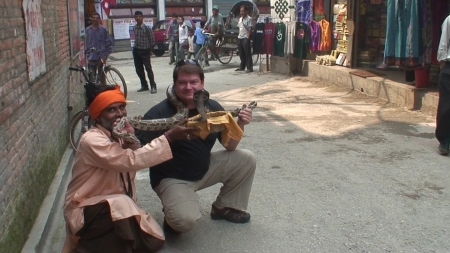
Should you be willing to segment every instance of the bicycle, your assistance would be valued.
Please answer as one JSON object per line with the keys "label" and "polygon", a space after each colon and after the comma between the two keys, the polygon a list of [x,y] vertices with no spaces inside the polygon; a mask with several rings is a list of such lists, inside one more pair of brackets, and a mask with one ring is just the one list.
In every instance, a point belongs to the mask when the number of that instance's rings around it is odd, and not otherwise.
{"label": "bicycle", "polygon": [[[88,62],[88,67],[87,71],[88,77],[89,82],[97,84],[119,85],[126,98],[127,96],[127,88],[125,80],[121,73],[115,68],[110,65],[103,64],[101,69],[99,64],[89,64]],[[85,51],[86,57],[87,59],[90,54],[95,53],[100,56],[101,51],[96,50],[93,46]]]}
{"label": "bicycle", "polygon": [[225,64],[229,63],[231,60],[233,56],[233,51],[230,49],[222,47],[222,44],[218,39],[216,45],[211,45],[210,41],[215,35],[211,33],[208,33],[204,32],[205,36],[206,34],[205,42],[198,52],[197,60],[201,68],[203,69],[205,65],[205,60],[206,60],[208,56],[208,52],[217,59],[220,63]]}
{"label": "bicycle", "polygon": [[[69,140],[72,147],[76,152],[78,146],[81,135],[85,133],[89,129],[93,123],[93,119],[89,115],[87,100],[84,108],[76,113],[72,118],[69,127]],[[97,73],[93,74],[91,72],[93,68],[86,70],[86,68],[79,66],[74,67],[69,67],[69,71],[74,71],[81,72],[83,75],[87,85],[103,85],[105,84],[101,79]],[[126,84],[123,77],[118,70],[108,65],[102,67],[101,72],[107,77],[106,80],[111,76],[110,73],[114,72],[120,79],[125,97],[125,99],[127,95],[126,90],[127,92]],[[113,85],[118,85],[117,81],[112,82],[108,81],[108,84]]]}

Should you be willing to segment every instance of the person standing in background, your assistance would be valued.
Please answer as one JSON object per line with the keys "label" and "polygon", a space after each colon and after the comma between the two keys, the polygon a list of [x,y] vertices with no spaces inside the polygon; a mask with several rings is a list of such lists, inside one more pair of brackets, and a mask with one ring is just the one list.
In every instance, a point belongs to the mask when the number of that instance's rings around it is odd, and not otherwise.
{"label": "person standing in background", "polygon": [[438,49],[437,58],[440,64],[441,70],[440,72],[438,85],[439,91],[439,99],[437,113],[436,124],[436,128],[435,135],[440,144],[438,148],[440,154],[445,156],[449,155],[450,151],[449,144],[450,146],[450,14],[444,21],[442,25],[442,30],[441,37]]}
{"label": "person standing in background", "polygon": [[179,26],[178,31],[179,29],[179,44],[178,53],[177,62],[185,59],[184,46],[186,46],[188,42],[187,40],[188,38],[188,28],[186,24],[184,22],[184,17],[178,17],[178,22]]}
{"label": "person standing in background", "polygon": [[170,60],[169,65],[175,63],[175,59],[177,58],[178,46],[179,37],[179,33],[178,26],[179,28],[178,21],[178,15],[174,13],[172,16],[172,21],[169,28],[170,39],[169,48],[169,56]]}
{"label": "person standing in background", "polygon": [[241,17],[238,23],[239,30],[238,39],[238,48],[240,60],[241,60],[240,67],[234,71],[244,71],[246,66],[247,68],[246,74],[247,73],[253,72],[253,67],[251,51],[251,45],[252,23],[252,18],[248,14],[248,6],[242,5],[240,8],[240,13]]}
{"label": "person standing in background", "polygon": [[108,32],[107,28],[100,24],[100,13],[94,12],[91,17],[92,25],[86,28],[86,49],[95,48],[95,50],[100,52],[99,54],[95,53],[89,54],[87,59],[88,61],[88,67],[91,71],[91,73],[96,73],[102,75],[101,79],[104,85],[106,82],[106,78],[101,70],[106,63],[109,55],[113,52],[113,47],[111,39]]}
{"label": "person standing in background", "polygon": [[147,72],[148,77],[150,81],[151,91],[152,94],[157,93],[156,82],[155,82],[151,64],[151,51],[154,45],[154,36],[153,32],[151,28],[146,26],[143,22],[143,13],[140,11],[135,11],[135,19],[137,23],[134,27],[135,39],[135,44],[133,48],[133,55],[135,68],[141,84],[141,88],[136,92],[140,92],[149,90],[148,83],[145,76],[144,67]]}
{"label": "person standing in background", "polygon": [[190,30],[188,32],[189,36],[188,37],[188,42],[189,46],[187,59],[190,59],[192,55],[195,59],[195,48],[193,32],[194,31]]}

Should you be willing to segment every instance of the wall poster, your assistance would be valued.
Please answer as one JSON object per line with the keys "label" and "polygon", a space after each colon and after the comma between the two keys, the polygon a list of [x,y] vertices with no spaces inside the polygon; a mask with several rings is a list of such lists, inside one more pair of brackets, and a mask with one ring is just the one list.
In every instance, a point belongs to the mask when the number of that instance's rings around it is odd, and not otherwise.
{"label": "wall poster", "polygon": [[28,69],[29,80],[32,81],[42,74],[46,72],[46,67],[44,46],[43,31],[43,22],[41,10],[40,5],[41,7],[42,0],[23,0],[23,9],[25,14],[26,32],[27,67]]}
{"label": "wall poster", "polygon": [[68,8],[69,30],[70,38],[71,52],[71,56],[73,60],[79,53],[82,49],[85,36],[84,17],[84,0],[68,0]]}

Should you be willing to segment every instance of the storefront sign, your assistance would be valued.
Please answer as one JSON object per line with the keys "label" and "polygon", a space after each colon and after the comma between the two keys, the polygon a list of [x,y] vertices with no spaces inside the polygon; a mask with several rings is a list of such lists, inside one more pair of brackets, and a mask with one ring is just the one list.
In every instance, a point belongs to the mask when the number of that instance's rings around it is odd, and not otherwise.
{"label": "storefront sign", "polygon": [[41,0],[23,0],[23,9],[25,14],[26,32],[27,67],[28,67],[29,80],[32,81],[42,74],[46,72],[46,67],[44,46],[43,33],[43,22],[41,10]]}
{"label": "storefront sign", "polygon": [[[135,19],[115,19],[113,22],[114,40],[130,39],[130,30],[136,23]],[[145,19],[143,20],[144,24],[145,24],[151,28],[153,27],[153,19]]]}

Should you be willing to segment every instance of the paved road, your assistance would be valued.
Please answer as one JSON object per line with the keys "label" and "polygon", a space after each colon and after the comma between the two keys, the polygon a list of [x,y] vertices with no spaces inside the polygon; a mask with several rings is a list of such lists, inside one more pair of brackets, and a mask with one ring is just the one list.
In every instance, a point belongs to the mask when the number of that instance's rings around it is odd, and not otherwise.
{"label": "paved road", "polygon": [[[168,236],[166,245],[162,252],[216,253],[245,252],[450,252],[449,232],[450,218],[449,184],[450,180],[449,158],[439,156],[436,151],[437,143],[434,137],[434,120],[424,115],[388,105],[381,101],[331,85],[311,82],[306,77],[293,77],[275,74],[239,73],[233,72],[237,65],[237,57],[227,67],[214,62],[206,74],[206,88],[213,98],[222,103],[225,108],[233,109],[245,102],[256,100],[258,105],[254,112],[254,122],[247,127],[240,147],[252,150],[258,158],[257,169],[251,196],[249,210],[252,215],[251,223],[242,225],[210,220],[209,215],[211,204],[219,190],[219,185],[199,192],[202,216],[194,231],[178,236]],[[129,115],[140,115],[165,97],[164,90],[171,82],[171,70],[167,57],[152,58],[158,89],[157,95],[134,92],[140,87],[129,52],[112,55],[118,60],[112,62],[124,75],[128,84],[129,103],[128,108]],[[158,198],[149,186],[148,169],[137,174],[137,192],[139,205],[153,215],[160,225],[163,221],[162,208]],[[63,223],[61,218],[53,227],[48,252],[57,252],[63,238]]]}

